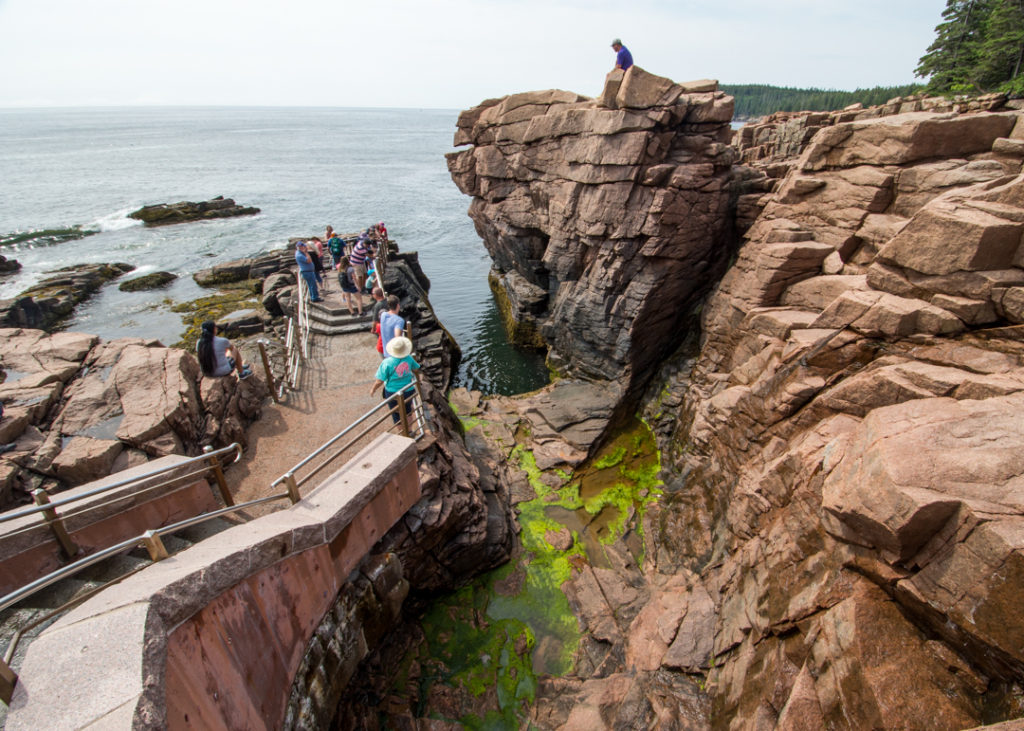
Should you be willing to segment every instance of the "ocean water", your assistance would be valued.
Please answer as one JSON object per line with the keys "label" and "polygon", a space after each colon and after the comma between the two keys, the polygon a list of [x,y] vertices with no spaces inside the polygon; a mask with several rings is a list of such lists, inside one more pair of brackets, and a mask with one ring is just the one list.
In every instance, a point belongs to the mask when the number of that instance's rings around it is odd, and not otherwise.
{"label": "ocean water", "polygon": [[[182,330],[180,317],[169,306],[207,294],[189,276],[198,269],[284,245],[289,237],[321,234],[328,223],[341,232],[353,232],[383,219],[402,251],[416,250],[431,282],[430,299],[438,315],[463,348],[458,383],[490,393],[514,394],[541,386],[547,377],[541,357],[508,346],[486,279],[491,262],[466,213],[469,201],[451,182],[445,163],[455,129],[458,111],[302,108],[104,108],[90,109],[0,110],[0,234],[78,226],[101,231],[93,236],[50,246],[23,244],[0,247],[0,254],[23,263],[21,273],[0,278],[0,298],[12,297],[55,268],[81,263],[123,261],[138,267],[130,276],[163,269],[180,275],[170,287],[152,292],[121,293],[114,282],[78,310],[66,327],[110,338],[133,335],[176,342]],[[186,200],[201,201],[220,195],[262,210],[257,216],[147,228],[125,216],[143,205]]]}

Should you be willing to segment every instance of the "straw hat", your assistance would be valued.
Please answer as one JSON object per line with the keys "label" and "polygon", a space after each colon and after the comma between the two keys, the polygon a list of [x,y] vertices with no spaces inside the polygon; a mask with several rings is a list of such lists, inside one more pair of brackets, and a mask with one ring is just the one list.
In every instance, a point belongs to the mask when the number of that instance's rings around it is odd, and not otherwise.
{"label": "straw hat", "polygon": [[407,338],[402,336],[398,336],[393,338],[387,343],[386,350],[389,355],[396,358],[402,358],[411,354],[412,350],[412,342]]}

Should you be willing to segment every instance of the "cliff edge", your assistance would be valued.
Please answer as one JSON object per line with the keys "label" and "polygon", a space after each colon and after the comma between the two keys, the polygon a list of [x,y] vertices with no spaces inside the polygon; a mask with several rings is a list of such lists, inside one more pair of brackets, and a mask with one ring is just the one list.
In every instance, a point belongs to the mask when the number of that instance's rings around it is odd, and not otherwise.
{"label": "cliff edge", "polygon": [[653,366],[681,343],[685,323],[695,304],[720,275],[729,252],[729,171],[738,154],[730,144],[733,103],[712,81],[679,85],[634,67],[627,73],[611,72],[599,100],[563,91],[526,92],[488,101],[460,115],[454,145],[473,147],[447,156],[452,178],[463,192],[474,197],[468,212],[494,261],[490,279],[514,342],[548,349],[548,365],[561,375],[620,381],[629,392],[642,383]]}
{"label": "cliff edge", "polygon": [[[469,212],[495,261],[492,275],[511,320],[549,348],[549,363],[564,375],[624,385],[621,404],[646,383],[641,412],[659,439],[664,494],[643,517],[641,559],[603,572],[576,566],[562,587],[576,613],[592,663],[581,649],[569,674],[542,682],[530,721],[544,728],[568,728],[585,719],[595,727],[836,728],[964,728],[1024,716],[1024,615],[1018,598],[1024,588],[1024,341],[1024,112],[1003,97],[966,105],[902,99],[874,109],[787,116],[738,135],[740,151],[727,145],[730,100],[710,87],[694,89],[633,69],[622,78],[610,77],[600,101],[561,92],[535,92],[487,102],[461,116],[455,142],[475,146],[448,158],[454,180],[474,198]],[[700,342],[683,343],[687,313],[700,309]],[[734,261],[719,282],[735,231],[744,233]],[[562,455],[547,460],[552,471],[575,466]],[[495,399],[485,407],[497,415],[514,409]],[[682,681],[703,676],[699,692]]]}

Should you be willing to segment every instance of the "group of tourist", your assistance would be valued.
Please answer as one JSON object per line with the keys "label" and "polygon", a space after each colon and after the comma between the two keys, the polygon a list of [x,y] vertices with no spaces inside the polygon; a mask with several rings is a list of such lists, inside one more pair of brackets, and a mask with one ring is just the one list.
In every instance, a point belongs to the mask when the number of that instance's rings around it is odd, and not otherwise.
{"label": "group of tourist", "polygon": [[297,241],[295,257],[299,272],[308,287],[312,303],[322,301],[321,292],[326,291],[324,263],[326,256],[330,256],[332,269],[336,270],[343,298],[350,314],[361,316],[363,312],[363,295],[375,280],[375,265],[378,248],[387,242],[387,229],[382,221],[367,228],[351,241],[347,240],[338,235],[330,224],[326,228],[324,237],[314,236],[307,241]]}
{"label": "group of tourist", "polygon": [[[321,294],[324,290],[325,256],[324,239],[333,269],[337,270],[342,293],[351,315],[363,315],[363,293],[369,280],[373,300],[371,331],[378,335],[376,348],[382,360],[376,371],[371,395],[380,390],[392,411],[393,423],[399,423],[397,394],[403,393],[408,409],[412,408],[415,392],[412,387],[419,364],[412,356],[413,345],[406,333],[406,321],[400,314],[400,300],[396,295],[385,296],[380,286],[373,286],[372,272],[378,247],[387,242],[387,230],[381,222],[370,227],[349,243],[336,234],[329,225],[323,239],[317,237],[297,242],[295,257],[299,272],[308,286],[312,302],[322,301]],[[227,339],[219,336],[216,323],[209,321],[203,323],[197,351],[202,372],[209,377],[223,377],[237,371],[239,379],[246,379],[253,372],[244,362],[238,349]]]}

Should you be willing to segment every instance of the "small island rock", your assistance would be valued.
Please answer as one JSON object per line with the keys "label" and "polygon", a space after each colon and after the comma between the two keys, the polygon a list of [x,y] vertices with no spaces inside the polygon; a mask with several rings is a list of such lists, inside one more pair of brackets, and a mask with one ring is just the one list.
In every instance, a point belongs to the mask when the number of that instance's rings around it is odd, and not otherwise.
{"label": "small island rock", "polygon": [[147,225],[152,226],[245,215],[253,215],[260,212],[260,208],[237,205],[233,199],[219,196],[208,201],[198,202],[184,201],[172,204],[161,204],[146,206],[129,214],[129,218],[143,221]]}
{"label": "small island rock", "polygon": [[128,280],[119,285],[119,290],[130,292],[154,289],[164,287],[176,279],[177,275],[164,271],[158,271]]}

